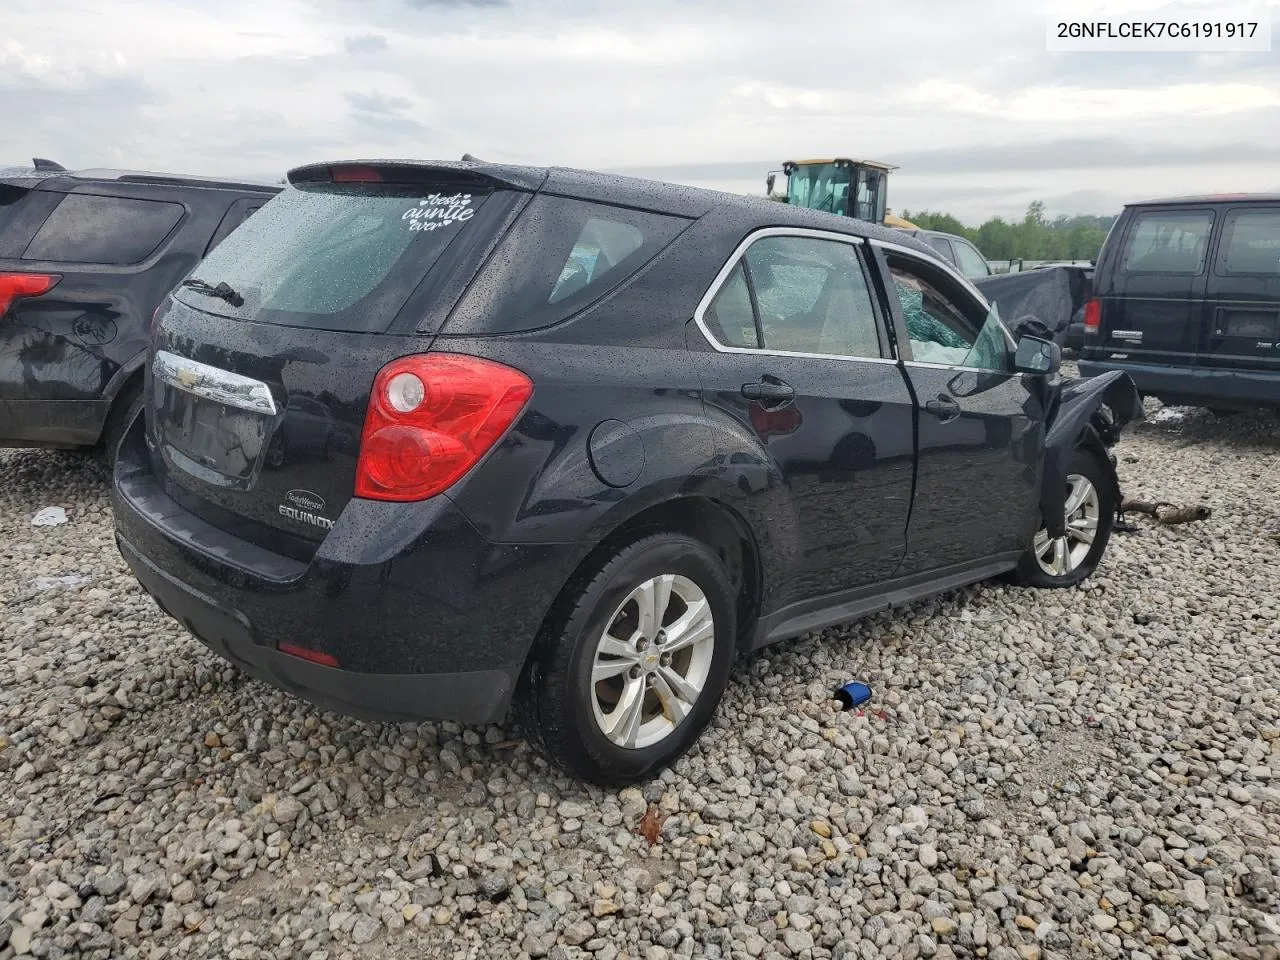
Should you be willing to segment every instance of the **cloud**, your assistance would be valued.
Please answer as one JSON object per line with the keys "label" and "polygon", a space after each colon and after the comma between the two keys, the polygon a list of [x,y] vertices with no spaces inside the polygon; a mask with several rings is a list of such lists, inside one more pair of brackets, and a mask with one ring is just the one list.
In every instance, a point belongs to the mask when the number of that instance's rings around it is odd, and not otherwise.
{"label": "cloud", "polygon": [[7,9],[0,51],[0,87],[9,152],[47,154],[69,166],[111,163],[152,169],[246,175],[322,159],[379,155],[456,157],[467,151],[496,160],[636,170],[663,178],[759,193],[767,171],[788,157],[831,154],[867,156],[900,165],[890,184],[890,205],[1020,212],[1029,197],[1110,203],[1129,194],[1194,192],[1202,186],[1261,190],[1275,184],[1273,157],[1280,148],[1280,66],[1272,55],[1047,53],[1045,46],[1046,1],[985,0],[980,17],[967,5],[915,0],[873,5],[837,0],[807,0],[801,17],[769,0],[647,0],[643,5],[604,0],[197,0],[136,0],[108,9],[84,0],[50,0]]}
{"label": "cloud", "polygon": [[378,34],[371,34],[344,37],[344,48],[348,54],[356,55],[380,52],[387,49],[387,43],[386,38]]}
{"label": "cloud", "polygon": [[343,95],[353,111],[384,116],[398,116],[413,107],[413,101],[405,97],[391,96],[378,93],[364,93],[353,91],[347,91]]}
{"label": "cloud", "polygon": [[1006,96],[982,91],[966,84],[936,79],[923,81],[905,94],[906,101],[933,106],[943,106],[958,112],[981,114],[1014,122],[1060,122],[1118,120],[1136,116],[1148,118],[1157,115],[1179,117],[1253,112],[1280,105],[1280,92],[1260,84],[1228,83],[1187,83],[1146,88],[1126,88],[1034,87]]}

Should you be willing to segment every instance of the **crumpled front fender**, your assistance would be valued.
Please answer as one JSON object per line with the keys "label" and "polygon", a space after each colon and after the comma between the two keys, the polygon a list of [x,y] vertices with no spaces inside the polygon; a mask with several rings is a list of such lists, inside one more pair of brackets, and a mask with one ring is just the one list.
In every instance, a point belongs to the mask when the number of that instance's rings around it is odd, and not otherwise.
{"label": "crumpled front fender", "polygon": [[1067,494],[1067,472],[1072,454],[1078,445],[1091,446],[1107,466],[1109,479],[1113,486],[1113,504],[1121,500],[1118,479],[1107,450],[1118,438],[1124,426],[1144,418],[1141,397],[1132,379],[1123,371],[1111,371],[1093,378],[1071,378],[1062,380],[1050,405],[1046,423],[1045,457],[1040,504],[1048,532],[1055,537],[1065,535],[1065,505]]}

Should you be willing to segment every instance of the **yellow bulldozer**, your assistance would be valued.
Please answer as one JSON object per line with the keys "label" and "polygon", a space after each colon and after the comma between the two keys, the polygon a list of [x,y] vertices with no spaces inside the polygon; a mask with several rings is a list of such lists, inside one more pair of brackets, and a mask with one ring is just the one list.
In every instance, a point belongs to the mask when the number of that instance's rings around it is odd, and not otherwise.
{"label": "yellow bulldozer", "polygon": [[769,198],[790,204],[903,229],[917,229],[916,225],[891,213],[887,207],[887,181],[889,172],[898,168],[877,161],[842,158],[785,161],[782,170],[768,173],[766,185]]}

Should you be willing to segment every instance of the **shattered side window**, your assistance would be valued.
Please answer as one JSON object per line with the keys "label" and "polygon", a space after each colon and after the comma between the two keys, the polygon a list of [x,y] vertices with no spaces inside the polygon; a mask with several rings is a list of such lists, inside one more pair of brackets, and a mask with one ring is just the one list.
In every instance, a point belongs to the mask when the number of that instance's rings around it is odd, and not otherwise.
{"label": "shattered side window", "polygon": [[1006,372],[1011,369],[1009,340],[994,304],[980,321],[969,315],[938,287],[904,266],[891,264],[891,274],[901,307],[914,360],[918,362]]}

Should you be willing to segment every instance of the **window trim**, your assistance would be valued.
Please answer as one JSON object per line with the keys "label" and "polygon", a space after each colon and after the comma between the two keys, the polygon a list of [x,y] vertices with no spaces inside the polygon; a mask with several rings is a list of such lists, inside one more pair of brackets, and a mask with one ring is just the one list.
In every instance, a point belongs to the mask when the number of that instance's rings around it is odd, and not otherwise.
{"label": "window trim", "polygon": [[[888,307],[898,332],[899,348],[904,366],[984,373],[1023,378],[1024,373],[1014,370],[993,370],[988,368],[920,361],[914,358],[900,303],[889,302]],[[926,259],[918,252],[896,244],[872,239],[870,243],[897,256],[912,260],[926,270],[936,270],[946,275],[975,296],[980,305],[990,310],[991,304],[966,277],[934,258]],[[1017,342],[1002,317],[997,316],[997,321],[1011,350],[1016,352]],[[892,285],[892,276],[886,272],[886,294],[896,300]],[[886,271],[891,270],[886,258],[882,263]]]}
{"label": "window trim", "polygon": [[1229,207],[1222,210],[1216,248],[1214,252],[1212,276],[1217,279],[1228,280],[1235,278],[1247,278],[1273,281],[1280,280],[1280,272],[1269,273],[1246,271],[1226,272],[1227,259],[1229,255],[1231,236],[1230,232],[1241,214],[1260,213],[1269,213],[1280,219],[1280,203],[1274,204],[1252,204]]}
{"label": "window trim", "polygon": [[[856,357],[844,355],[777,350],[764,347],[736,347],[723,344],[715,337],[705,322],[705,313],[737,266],[743,261],[749,248],[761,239],[778,236],[834,241],[858,248],[867,246],[868,239],[859,236],[809,228],[789,227],[766,227],[752,231],[739,244],[720,269],[695,309],[693,320],[710,346],[719,353],[773,356],[851,362],[865,362],[898,365],[899,357]],[[869,297],[876,320],[877,339],[894,353],[895,346],[887,328],[882,309],[872,285],[873,277],[868,275],[871,264],[860,258]],[[748,286],[758,326],[759,318],[747,267]]]}

